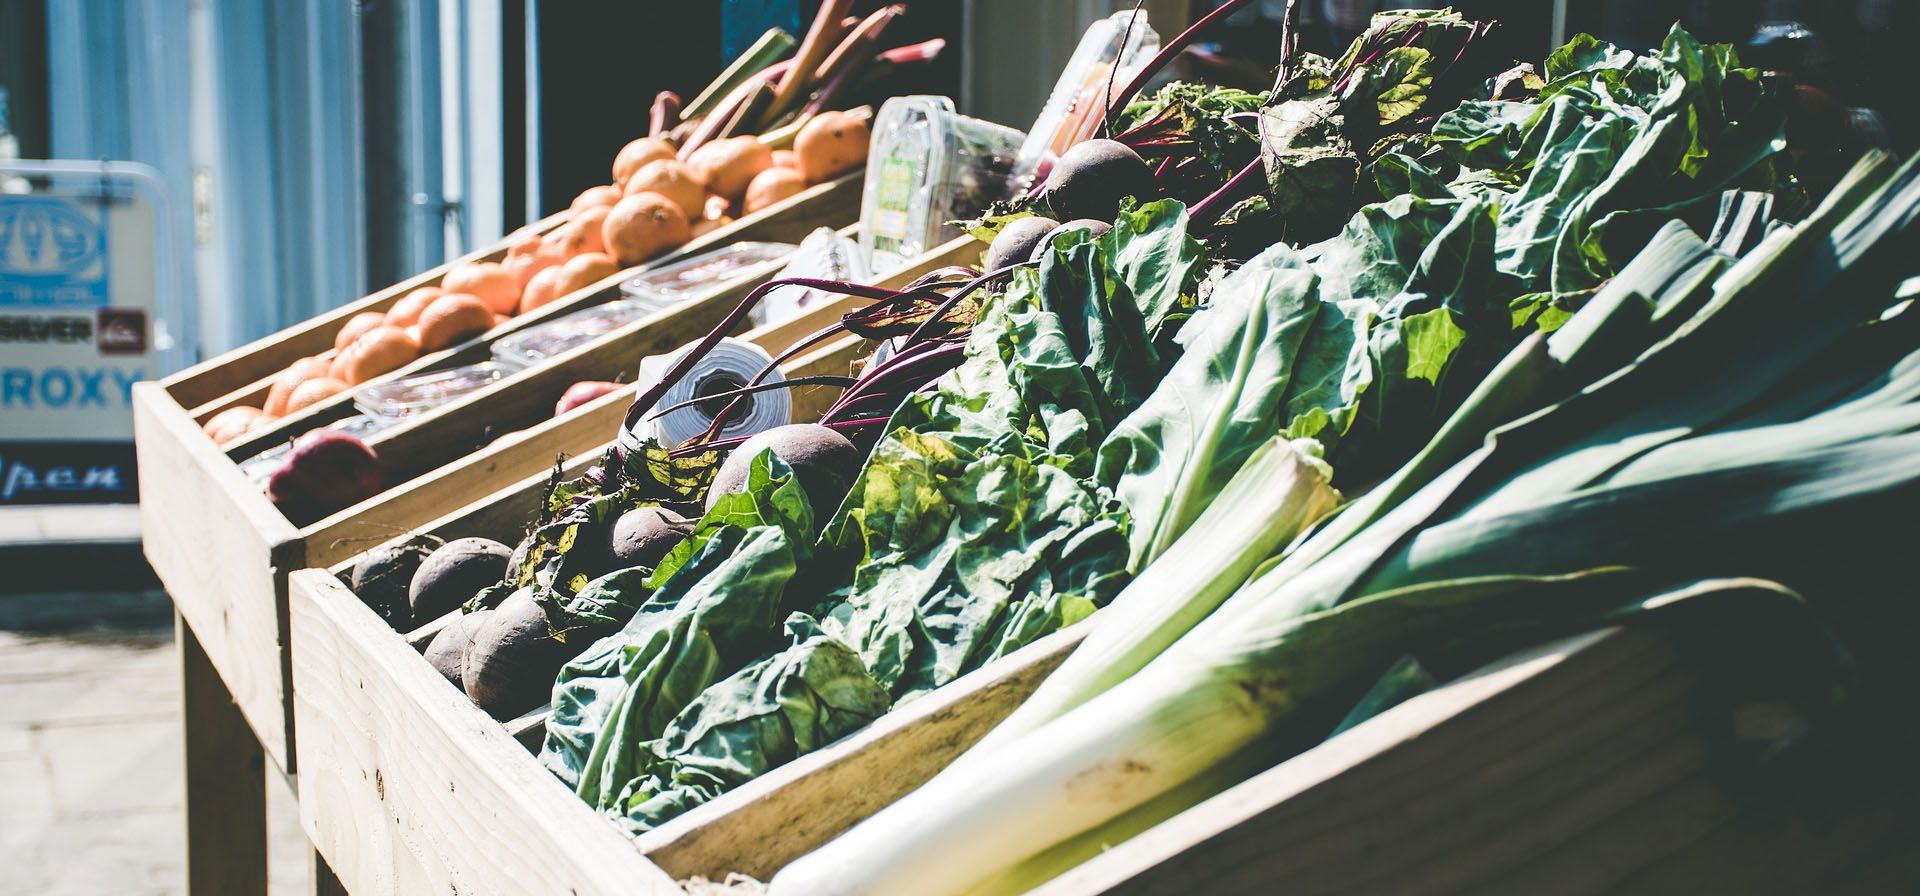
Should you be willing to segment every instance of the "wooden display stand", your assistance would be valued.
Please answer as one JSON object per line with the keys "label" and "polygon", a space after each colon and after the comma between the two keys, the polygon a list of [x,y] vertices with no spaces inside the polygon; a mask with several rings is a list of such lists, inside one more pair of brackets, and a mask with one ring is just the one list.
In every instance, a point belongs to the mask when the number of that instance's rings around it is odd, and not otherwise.
{"label": "wooden display stand", "polygon": [[[303,567],[333,564],[495,488],[549,468],[558,454],[577,454],[601,443],[623,404],[614,395],[559,419],[548,419],[558,392],[577,379],[631,379],[639,358],[677,347],[711,330],[744,293],[778,269],[767,265],[752,279],[699,295],[368,441],[382,457],[392,486],[380,495],[307,526],[295,526],[244,476],[237,462],[352,413],[351,392],[285,418],[266,432],[218,447],[201,432],[201,423],[225,407],[259,403],[274,376],[296,359],[327,352],[339,327],[357,312],[385,309],[414,288],[435,285],[454,263],[501,258],[508,247],[502,242],[156,383],[136,384],[133,395],[145,554],[176,604],[188,725],[189,866],[196,893],[250,892],[252,858],[237,854],[264,837],[264,777],[235,771],[259,766],[293,778],[297,772],[288,684],[287,574]],[[539,322],[618,297],[620,283],[637,273],[741,240],[797,242],[818,227],[845,227],[857,217],[863,173],[854,171],[717,230],[660,260],[616,275],[372,382],[484,360],[495,340]],[[565,222],[558,214],[533,226],[545,232]],[[522,432],[489,442],[502,429]]]}

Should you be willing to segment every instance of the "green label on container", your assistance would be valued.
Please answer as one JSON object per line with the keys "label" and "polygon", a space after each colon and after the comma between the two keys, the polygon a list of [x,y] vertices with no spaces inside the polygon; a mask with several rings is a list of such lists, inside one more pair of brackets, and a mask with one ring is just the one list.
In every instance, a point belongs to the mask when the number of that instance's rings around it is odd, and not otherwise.
{"label": "green label on container", "polygon": [[902,255],[902,247],[907,241],[919,165],[917,160],[888,157],[882,164],[874,205],[873,231],[875,249]]}

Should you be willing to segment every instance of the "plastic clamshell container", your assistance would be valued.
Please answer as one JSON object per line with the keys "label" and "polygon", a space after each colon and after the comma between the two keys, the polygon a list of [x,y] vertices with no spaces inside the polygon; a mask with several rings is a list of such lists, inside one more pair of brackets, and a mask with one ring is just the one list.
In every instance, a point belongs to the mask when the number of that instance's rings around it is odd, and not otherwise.
{"label": "plastic clamshell container", "polygon": [[793,244],[765,242],[743,242],[733,244],[632,278],[621,285],[621,293],[629,299],[650,304],[656,309],[669,305],[695,293],[759,272],[762,267],[783,261],[796,249]]}
{"label": "plastic clamshell container", "polygon": [[950,99],[934,95],[890,98],[878,111],[873,124],[859,233],[873,269],[883,269],[923,253],[961,233],[948,222],[974,216],[1007,194],[1016,152],[1025,136],[1016,129],[958,114]]}
{"label": "plastic clamshell container", "polygon": [[487,360],[481,363],[415,375],[365,388],[356,398],[355,407],[372,416],[399,419],[431,409],[482,389],[520,371],[522,367]]}
{"label": "plastic clamshell container", "polygon": [[1091,137],[1103,117],[1109,91],[1122,89],[1160,51],[1160,36],[1149,26],[1145,12],[1127,10],[1093,23],[1081,40],[1015,157],[1012,180],[1015,189],[1026,190],[1049,174],[1054,160],[1068,148]]}
{"label": "plastic clamshell container", "polygon": [[492,347],[493,360],[498,363],[515,366],[532,366],[557,356],[658,311],[658,307],[646,302],[624,299],[585,309],[501,338]]}

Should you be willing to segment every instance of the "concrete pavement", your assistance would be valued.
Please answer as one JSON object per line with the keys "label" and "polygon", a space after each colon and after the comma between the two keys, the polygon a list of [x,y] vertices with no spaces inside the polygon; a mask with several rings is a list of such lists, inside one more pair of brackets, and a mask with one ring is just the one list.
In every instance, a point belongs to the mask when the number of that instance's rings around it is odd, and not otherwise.
{"label": "concrete pavement", "polygon": [[[0,891],[39,894],[172,894],[184,891],[184,796],[179,657],[172,636],[171,606],[163,592],[145,591],[0,594],[0,869],[5,869]],[[270,890],[275,893],[301,893],[307,890],[307,848],[293,801],[283,782],[269,781]]]}

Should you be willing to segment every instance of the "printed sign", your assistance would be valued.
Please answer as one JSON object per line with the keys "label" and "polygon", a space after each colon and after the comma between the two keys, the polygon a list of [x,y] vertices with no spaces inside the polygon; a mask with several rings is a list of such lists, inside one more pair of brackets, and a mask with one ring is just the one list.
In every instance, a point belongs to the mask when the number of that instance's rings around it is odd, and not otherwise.
{"label": "printed sign", "polygon": [[131,386],[155,374],[151,328],[157,297],[154,211],[143,197],[51,192],[27,195],[0,194],[0,506],[31,503],[128,502],[136,500],[132,443]]}

